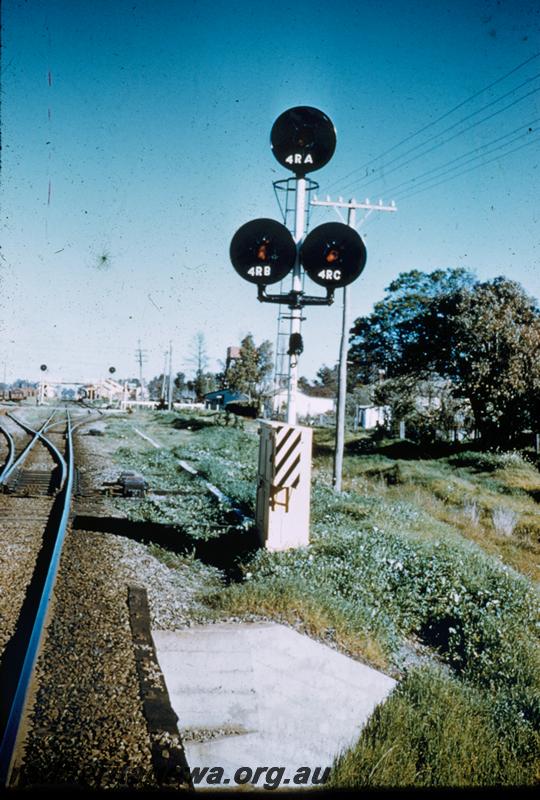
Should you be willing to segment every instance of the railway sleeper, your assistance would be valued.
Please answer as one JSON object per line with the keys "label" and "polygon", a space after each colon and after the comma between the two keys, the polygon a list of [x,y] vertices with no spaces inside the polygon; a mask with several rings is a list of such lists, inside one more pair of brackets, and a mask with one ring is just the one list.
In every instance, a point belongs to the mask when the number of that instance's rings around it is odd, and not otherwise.
{"label": "railway sleeper", "polygon": [[17,472],[4,488],[9,494],[15,494],[21,496],[43,496],[55,494],[58,487],[57,482],[56,470],[52,471],[38,470],[26,470],[22,469]]}

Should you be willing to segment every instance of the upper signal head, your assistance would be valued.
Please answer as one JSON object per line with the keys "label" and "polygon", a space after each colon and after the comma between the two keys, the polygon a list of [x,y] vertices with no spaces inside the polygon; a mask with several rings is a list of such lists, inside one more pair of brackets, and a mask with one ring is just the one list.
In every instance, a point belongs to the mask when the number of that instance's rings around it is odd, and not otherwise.
{"label": "upper signal head", "polygon": [[283,224],[271,219],[262,218],[250,221],[239,228],[234,235],[230,247],[230,258],[234,268],[242,278],[250,282],[261,285],[273,284],[282,280],[294,266],[297,252],[296,245],[290,232]]}
{"label": "upper signal head", "polygon": [[271,133],[271,143],[273,154],[281,165],[291,170],[298,176],[302,176],[307,173],[321,168],[330,160],[334,152],[336,144],[336,132],[332,122],[325,114],[316,108],[305,106],[298,106],[290,109],[282,113],[274,123]]}
{"label": "upper signal head", "polygon": [[366,248],[359,234],[351,227],[343,223],[335,222],[330,222],[321,225],[312,230],[305,239],[301,247],[300,256],[302,264],[311,279],[319,285],[330,288],[338,288],[346,286],[356,280],[364,269],[367,257]]}

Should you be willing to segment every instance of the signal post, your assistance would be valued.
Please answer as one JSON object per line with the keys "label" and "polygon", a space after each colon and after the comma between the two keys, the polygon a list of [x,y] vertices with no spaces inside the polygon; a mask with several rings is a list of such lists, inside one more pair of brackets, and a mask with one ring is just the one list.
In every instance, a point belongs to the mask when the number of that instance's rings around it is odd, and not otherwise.
{"label": "signal post", "polygon": [[[245,224],[235,232],[230,247],[230,257],[233,267],[242,278],[257,285],[259,301],[287,305],[291,311],[290,321],[287,423],[261,422],[256,520],[261,543],[268,549],[280,551],[309,544],[310,479],[311,471],[311,429],[297,426],[296,400],[298,375],[298,358],[304,348],[300,331],[303,307],[311,305],[329,305],[333,303],[335,289],[347,286],[358,278],[365,266],[367,256],[364,244],[356,230],[343,223],[324,223],[305,236],[306,174],[321,168],[332,158],[336,143],[336,132],[330,119],[322,112],[312,107],[300,106],[285,111],[274,123],[271,133],[272,152],[280,164],[294,173],[296,181],[294,237],[285,225],[270,219],[257,219]],[[326,289],[326,296],[307,295],[302,288],[303,270],[315,284]],[[269,294],[266,287],[284,279],[290,273],[292,277],[291,288],[287,294]]]}

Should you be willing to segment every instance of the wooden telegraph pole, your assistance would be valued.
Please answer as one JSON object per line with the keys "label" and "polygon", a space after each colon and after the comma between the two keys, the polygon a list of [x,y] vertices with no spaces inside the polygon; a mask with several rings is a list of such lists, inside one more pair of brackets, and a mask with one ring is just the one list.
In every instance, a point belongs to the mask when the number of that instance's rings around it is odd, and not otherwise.
{"label": "wooden telegraph pole", "polygon": [[[341,493],[342,487],[343,455],[344,451],[347,378],[348,333],[349,327],[348,318],[349,314],[348,303],[348,285],[343,287],[343,305],[338,377],[338,389],[336,421],[336,438],[334,464],[333,482],[334,490]],[[357,202],[354,198],[345,202],[341,197],[336,201],[331,201],[329,197],[325,202],[315,198],[311,201],[311,205],[326,206],[334,208],[343,220],[340,209],[345,207],[348,211],[347,225],[356,230],[356,209],[367,209],[362,222],[374,211],[383,211],[394,212],[398,209],[393,201],[389,206],[384,206],[381,201],[377,204],[370,203],[368,199],[363,203]]]}

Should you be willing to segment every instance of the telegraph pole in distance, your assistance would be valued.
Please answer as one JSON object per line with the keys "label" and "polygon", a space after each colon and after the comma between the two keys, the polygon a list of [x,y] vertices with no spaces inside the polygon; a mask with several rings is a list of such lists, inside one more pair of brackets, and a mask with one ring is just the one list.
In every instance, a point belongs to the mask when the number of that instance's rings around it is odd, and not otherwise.
{"label": "telegraph pole in distance", "polygon": [[[342,478],[345,432],[345,422],[347,379],[348,331],[348,286],[343,286],[343,307],[339,362],[337,407],[336,412],[336,437],[333,480],[333,485],[336,492],[342,492]],[[344,208],[348,209],[347,225],[356,229],[356,209],[363,209],[368,210],[361,221],[364,221],[374,211],[385,211],[394,212],[398,209],[393,201],[389,206],[384,206],[380,200],[378,204],[371,204],[368,199],[363,203],[357,202],[354,198],[347,202],[340,197],[337,201],[331,201],[329,197],[324,201],[320,201],[316,197],[311,201],[311,205],[315,205],[333,207],[341,218],[343,219],[339,209]]]}
{"label": "telegraph pole in distance", "polygon": [[165,401],[165,391],[167,376],[166,378],[167,372],[167,358],[169,352],[165,351],[164,356],[164,364],[163,368],[162,381],[160,395],[160,399],[162,406]]}
{"label": "telegraph pole in distance", "polygon": [[169,343],[169,364],[168,387],[168,410],[171,411],[173,407],[172,396],[173,398],[172,373],[172,340]]}
{"label": "telegraph pole in distance", "polygon": [[136,360],[139,366],[139,373],[140,387],[141,391],[140,393],[141,399],[144,399],[146,393],[144,388],[143,381],[143,374],[142,367],[143,369],[143,364],[146,360],[146,355],[147,351],[141,349],[141,341],[139,338],[138,343],[138,347],[136,351]]}

